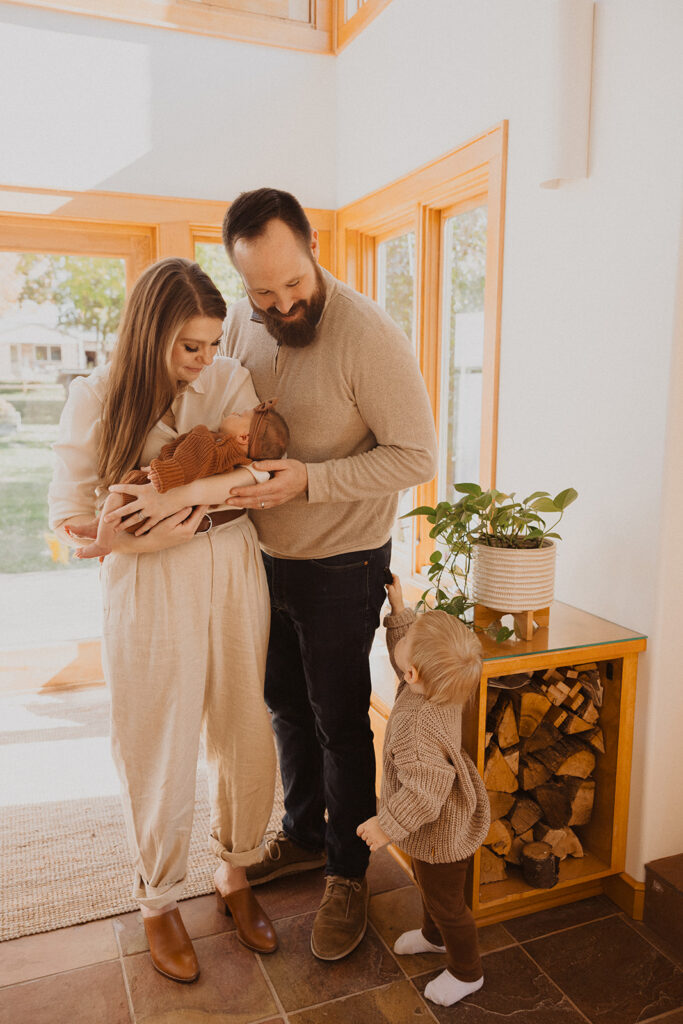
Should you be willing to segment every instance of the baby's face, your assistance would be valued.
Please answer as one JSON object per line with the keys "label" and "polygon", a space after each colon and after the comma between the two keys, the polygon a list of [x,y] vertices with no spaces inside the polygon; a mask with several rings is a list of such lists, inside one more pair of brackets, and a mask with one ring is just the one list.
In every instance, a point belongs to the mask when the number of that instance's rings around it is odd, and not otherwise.
{"label": "baby's face", "polygon": [[231,413],[222,420],[219,427],[220,433],[233,437],[237,437],[245,434],[249,435],[254,410],[250,408],[238,413]]}

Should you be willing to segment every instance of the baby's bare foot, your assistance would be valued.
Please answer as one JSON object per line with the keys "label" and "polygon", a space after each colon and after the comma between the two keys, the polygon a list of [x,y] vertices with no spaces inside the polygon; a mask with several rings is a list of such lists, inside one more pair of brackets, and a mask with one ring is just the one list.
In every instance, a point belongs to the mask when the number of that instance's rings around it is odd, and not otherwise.
{"label": "baby's bare foot", "polygon": [[98,557],[102,558],[108,554],[109,554],[111,549],[102,547],[101,545],[95,543],[76,549],[73,556],[78,559],[88,559]]}
{"label": "baby's bare foot", "polygon": [[70,536],[78,538],[82,537],[95,539],[97,537],[98,527],[98,520],[94,520],[88,523],[82,524],[75,528],[69,526],[65,526],[65,530]]}

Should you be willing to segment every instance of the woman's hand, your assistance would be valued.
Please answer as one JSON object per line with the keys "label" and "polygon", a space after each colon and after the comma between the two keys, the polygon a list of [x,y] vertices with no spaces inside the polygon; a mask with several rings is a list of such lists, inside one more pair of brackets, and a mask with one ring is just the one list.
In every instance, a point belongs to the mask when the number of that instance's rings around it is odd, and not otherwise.
{"label": "woman's hand", "polygon": [[126,518],[133,515],[141,521],[147,520],[135,533],[135,537],[144,535],[163,520],[186,508],[178,509],[178,497],[170,490],[163,494],[156,491],[152,483],[138,485],[132,484],[114,484],[108,489],[112,492],[135,496],[132,500],[104,515],[105,521],[114,525],[115,532],[119,532],[134,524]]}
{"label": "woman's hand", "polygon": [[208,505],[200,505],[193,510],[189,508],[184,508],[162,520],[152,529],[146,532],[144,536],[133,536],[124,532],[118,534],[113,547],[114,551],[125,553],[145,553],[163,550],[190,541],[194,536],[208,509]]}
{"label": "woman's hand", "polygon": [[358,826],[357,831],[357,835],[364,840],[372,852],[376,851],[391,842],[390,837],[380,828],[377,816],[373,816]]}
{"label": "woman's hand", "polygon": [[286,503],[307,490],[308,484],[307,468],[304,463],[291,459],[258,461],[252,464],[253,469],[274,473],[273,477],[265,483],[233,488],[225,504],[240,508],[253,508],[260,509],[269,508]]}

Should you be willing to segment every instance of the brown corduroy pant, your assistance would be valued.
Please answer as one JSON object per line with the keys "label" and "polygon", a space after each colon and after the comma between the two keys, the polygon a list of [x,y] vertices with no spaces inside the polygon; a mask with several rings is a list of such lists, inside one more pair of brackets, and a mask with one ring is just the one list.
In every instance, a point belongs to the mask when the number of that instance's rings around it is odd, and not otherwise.
{"label": "brown corduroy pant", "polygon": [[416,881],[422,897],[423,911],[422,933],[429,943],[446,946],[447,970],[459,980],[465,982],[475,981],[482,977],[482,971],[476,926],[470,909],[465,902],[464,889],[466,875],[471,859],[449,863],[431,864],[413,858],[412,865]]}
{"label": "brown corduroy pant", "polygon": [[246,515],[172,548],[155,553],[107,555],[102,568],[104,616],[103,660],[112,703],[112,752],[121,781],[126,825],[135,869],[134,896],[143,905],[157,910],[179,897],[183,890],[192,825],[200,734],[204,732],[211,804],[209,845],[217,856],[241,867],[259,860],[261,841],[272,811],[276,760],[270,720],[264,703],[263,688],[269,625],[268,589],[255,531]]}

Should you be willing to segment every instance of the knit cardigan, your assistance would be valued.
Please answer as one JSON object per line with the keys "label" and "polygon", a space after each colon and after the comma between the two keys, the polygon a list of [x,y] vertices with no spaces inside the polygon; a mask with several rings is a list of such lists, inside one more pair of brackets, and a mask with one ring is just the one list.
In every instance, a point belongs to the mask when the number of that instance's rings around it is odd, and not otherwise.
{"label": "knit cardigan", "polygon": [[[430,863],[446,863],[465,859],[473,854],[486,836],[490,823],[490,805],[484,784],[469,756],[461,748],[461,705],[436,705],[401,681],[387,725],[384,744],[379,824],[392,841],[414,858]],[[385,616],[387,644],[393,667],[401,675],[393,659],[394,648],[415,620],[415,613],[406,608],[402,613]]]}
{"label": "knit cardigan", "polygon": [[157,492],[163,493],[173,488],[190,483],[198,479],[226,472],[239,464],[244,464],[250,461],[237,439],[210,430],[204,425],[199,425],[163,447],[159,457],[152,460],[149,477]]}

